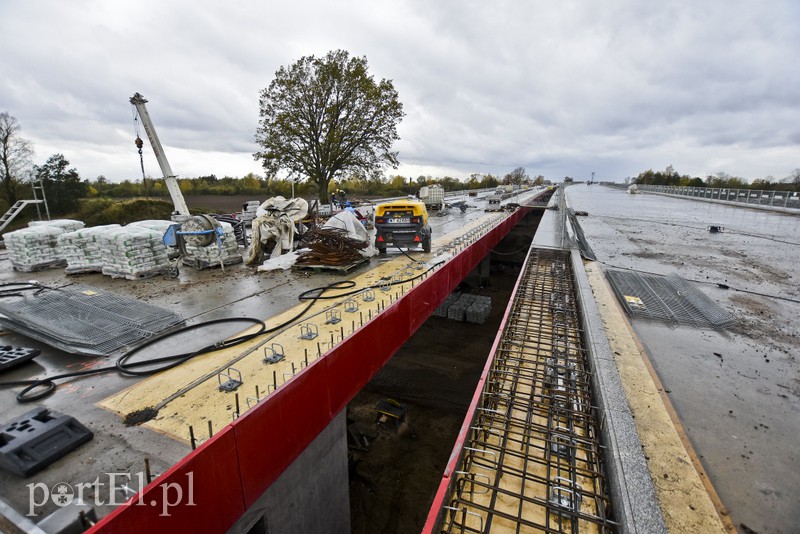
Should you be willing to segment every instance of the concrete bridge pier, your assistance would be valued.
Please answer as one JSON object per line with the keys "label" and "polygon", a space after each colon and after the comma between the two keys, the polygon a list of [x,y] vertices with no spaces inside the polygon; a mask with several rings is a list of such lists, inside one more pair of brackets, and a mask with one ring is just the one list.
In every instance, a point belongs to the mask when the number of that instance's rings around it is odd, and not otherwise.
{"label": "concrete bridge pier", "polygon": [[[339,412],[327,426],[230,529],[229,533],[264,534],[293,534],[299,532],[350,532],[350,516],[348,460],[347,454],[346,415],[346,409]],[[264,439],[269,440],[269,436],[265,434]]]}

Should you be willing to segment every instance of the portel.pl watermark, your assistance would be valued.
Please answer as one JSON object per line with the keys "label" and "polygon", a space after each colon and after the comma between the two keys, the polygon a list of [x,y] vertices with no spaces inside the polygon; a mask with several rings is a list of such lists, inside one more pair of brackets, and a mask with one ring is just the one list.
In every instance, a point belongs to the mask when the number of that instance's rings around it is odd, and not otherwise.
{"label": "portel.pl watermark", "polygon": [[[155,492],[149,490],[147,499],[142,498],[134,503],[127,502],[131,496],[141,491],[146,485],[146,477],[144,472],[136,473],[112,472],[98,476],[91,482],[72,484],[60,482],[50,486],[41,482],[27,484],[29,500],[28,517],[36,516],[36,509],[45,505],[52,501],[57,506],[64,507],[74,502],[98,506],[109,505],[113,506],[124,505],[159,507],[160,517],[169,517],[171,509],[176,506],[194,506],[194,483],[193,471],[186,473],[185,480],[168,482],[157,485]],[[108,488],[108,500],[103,499],[104,488]]]}

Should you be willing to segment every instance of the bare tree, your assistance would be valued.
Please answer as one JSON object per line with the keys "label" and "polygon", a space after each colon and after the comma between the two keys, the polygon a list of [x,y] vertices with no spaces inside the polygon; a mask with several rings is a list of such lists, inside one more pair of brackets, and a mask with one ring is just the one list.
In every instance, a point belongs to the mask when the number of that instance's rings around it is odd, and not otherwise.
{"label": "bare tree", "polygon": [[21,129],[16,118],[4,111],[0,116],[0,199],[5,200],[10,207],[17,201],[23,186],[25,175],[29,173],[32,165],[31,159],[33,154],[32,144],[18,135]]}

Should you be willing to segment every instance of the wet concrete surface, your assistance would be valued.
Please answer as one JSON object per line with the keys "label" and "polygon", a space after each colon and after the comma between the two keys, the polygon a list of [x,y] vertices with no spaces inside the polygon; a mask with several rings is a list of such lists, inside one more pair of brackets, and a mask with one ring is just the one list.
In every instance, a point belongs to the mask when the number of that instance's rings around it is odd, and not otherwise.
{"label": "wet concrete surface", "polygon": [[[114,372],[61,382],[55,395],[31,404],[20,404],[14,398],[20,387],[0,388],[0,422],[13,420],[38,405],[74,417],[94,432],[94,439],[42,471],[27,478],[21,478],[0,470],[0,496],[23,514],[29,510],[28,484],[43,483],[50,487],[60,482],[74,483],[90,483],[99,477],[102,483],[109,473],[126,473],[131,475],[130,487],[138,489],[136,476],[144,471],[144,459],[149,458],[153,476],[160,474],[191,451],[188,445],[142,427],[126,427],[118,416],[96,406],[98,402],[134,384],[137,379],[124,377]],[[5,250],[0,250],[0,283],[34,280],[46,285],[57,287],[72,283],[83,284],[128,296],[181,313],[188,324],[226,317],[242,317],[269,318],[295,305],[301,292],[353,276],[371,268],[366,265],[347,274],[282,271],[260,272],[240,264],[226,267],[224,272],[217,268],[198,271],[190,267],[182,267],[178,280],[162,276],[141,280],[114,279],[97,273],[66,276],[61,268],[29,273],[17,272],[12,269]],[[34,362],[3,373],[0,381],[24,380],[72,370],[112,365],[119,354],[106,358],[89,358],[67,354],[13,332],[1,332],[1,344],[40,348],[42,353]],[[233,323],[222,327],[195,332],[191,335],[167,340],[141,353],[140,358],[187,352],[238,333],[250,325]],[[469,198],[471,208],[465,212],[432,213],[430,223],[433,228],[433,254],[437,254],[437,239],[484,215],[485,199]],[[114,506],[109,501],[120,503],[130,496],[118,492],[112,500],[107,486],[87,490],[87,498],[94,498],[94,490],[105,504],[98,508],[98,517],[107,514]],[[52,502],[34,510],[35,520],[58,509]],[[372,258],[371,263],[381,262],[402,253],[390,249],[386,256]]]}
{"label": "wet concrete surface", "polygon": [[[796,216],[652,195],[628,195],[617,189],[579,184],[567,188],[568,205],[575,209],[588,211],[588,217],[578,217],[586,237],[604,269],[617,267],[661,274],[675,273],[691,281],[716,303],[736,316],[737,324],[726,330],[701,329],[633,319],[632,324],[686,430],[690,440],[735,526],[742,531],[769,532],[796,532],[800,516],[800,476],[797,437],[800,433],[800,272],[800,216]],[[709,233],[710,224],[724,227],[722,233]]]}

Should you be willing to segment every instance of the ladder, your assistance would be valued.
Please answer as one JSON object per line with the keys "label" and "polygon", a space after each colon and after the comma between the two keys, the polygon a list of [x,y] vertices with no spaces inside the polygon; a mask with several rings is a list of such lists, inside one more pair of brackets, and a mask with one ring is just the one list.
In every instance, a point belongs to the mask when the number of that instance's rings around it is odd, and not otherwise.
{"label": "ladder", "polygon": [[44,200],[18,200],[0,219],[0,232],[2,232],[12,221],[27,205],[44,203]]}
{"label": "ladder", "polygon": [[[47,219],[50,220],[50,215],[42,181],[31,180],[34,199],[19,200],[13,204],[9,210],[0,218],[0,234],[25,207],[31,204],[35,204],[37,208],[37,213],[41,221],[42,215],[39,204],[44,204]],[[43,198],[39,199],[37,195],[37,189]]]}

